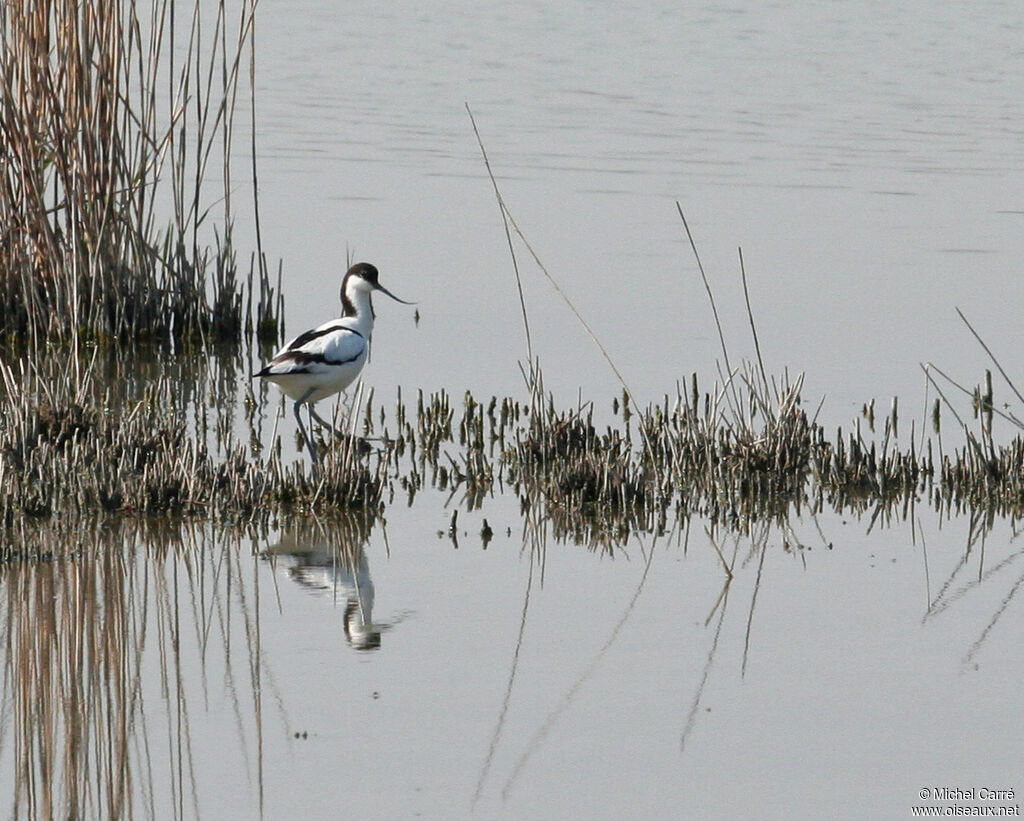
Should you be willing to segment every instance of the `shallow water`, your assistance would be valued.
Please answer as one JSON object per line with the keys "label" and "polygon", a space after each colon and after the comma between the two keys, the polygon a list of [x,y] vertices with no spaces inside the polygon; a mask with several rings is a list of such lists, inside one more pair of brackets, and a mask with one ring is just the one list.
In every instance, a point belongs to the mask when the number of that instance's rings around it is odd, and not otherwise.
{"label": "shallow water", "polygon": [[[751,538],[716,537],[717,548],[734,570],[731,584],[700,521],[667,539],[636,538],[612,555],[524,535],[512,505],[498,501],[488,510],[496,537],[482,550],[479,515],[464,514],[458,545],[425,527],[422,509],[394,508],[385,527],[306,521],[281,531],[243,535],[213,528],[109,532],[74,561],[3,571],[6,795],[17,795],[22,815],[50,789],[55,804],[98,816],[120,785],[127,815],[238,817],[486,817],[735,817],[756,807],[758,817],[906,817],[921,788],[944,784],[1018,788],[1020,745],[1016,685],[1022,628],[1013,614],[1024,559],[1002,524],[966,552],[969,527],[960,519],[916,531],[910,523],[868,529],[867,519],[831,516],[786,530],[766,528]],[[73,763],[84,797],[64,805],[66,784],[33,771],[74,732],[78,753],[58,756],[57,774]],[[37,727],[34,756],[12,758],[12,744],[26,725]],[[90,720],[70,722],[76,695]],[[63,670],[72,673],[64,688],[44,685]]]}
{"label": "shallow water", "polygon": [[[59,534],[82,554],[76,560],[0,570],[5,662],[0,781],[12,817],[47,816],[47,800],[87,817],[118,807],[136,817],[595,818],[907,818],[926,787],[1012,789],[1020,804],[1021,555],[1016,522],[983,522],[920,505],[905,521],[835,510],[746,536],[707,531],[699,517],[658,538],[640,533],[609,550],[555,540],[550,523],[535,529],[511,494],[484,499],[481,508],[425,490],[409,508],[398,494],[381,523],[283,522],[264,532],[156,523]],[[367,384],[381,405],[417,390],[523,396],[525,341],[504,229],[463,102],[470,102],[506,202],[538,254],[605,346],[642,406],[658,400],[694,371],[709,390],[721,353],[706,295],[675,206],[681,202],[712,281],[733,359],[752,355],[736,250],[741,245],[767,371],[807,371],[805,401],[826,397],[821,418],[848,428],[865,401],[901,397],[903,446],[925,410],[924,360],[973,386],[990,364],[953,311],[960,305],[1011,375],[1020,374],[1018,264],[1024,249],[1024,113],[1016,84],[1022,26],[1008,5],[781,4],[750,12],[715,4],[650,12],[646,5],[548,4],[375,7],[315,1],[259,7],[257,118],[264,247],[283,262],[289,334],[332,316],[346,253],[377,263],[385,284],[420,312],[381,299]],[[606,415],[622,387],[545,277],[518,246],[533,340],[548,386],[565,405],[582,395]],[[237,383],[208,380],[186,392],[202,408],[244,393],[244,373]],[[271,444],[276,403],[257,412],[263,446]],[[289,457],[293,432],[288,415],[280,424]],[[67,781],[40,772],[51,758]],[[495,532],[484,550],[483,519]]]}

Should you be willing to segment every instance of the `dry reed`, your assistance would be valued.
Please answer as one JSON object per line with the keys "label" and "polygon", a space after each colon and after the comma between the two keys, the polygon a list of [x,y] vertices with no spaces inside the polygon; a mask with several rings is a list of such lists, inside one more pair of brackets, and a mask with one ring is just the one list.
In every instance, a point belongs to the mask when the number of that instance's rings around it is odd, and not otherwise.
{"label": "dry reed", "polygon": [[[266,332],[279,305],[261,258],[245,284],[238,272],[232,243],[231,176],[235,105],[246,52],[250,46],[255,3],[246,0],[231,14],[225,1],[181,5],[163,0],[148,5],[129,0],[86,0],[82,2],[3,0],[0,7],[0,315],[3,338],[39,344],[45,341],[77,339],[174,341],[240,339],[247,323],[252,328],[253,280],[258,283],[259,316],[255,324]],[[204,181],[214,165],[223,179],[223,190],[209,192]],[[218,199],[224,208],[220,230],[212,226],[209,215]]]}

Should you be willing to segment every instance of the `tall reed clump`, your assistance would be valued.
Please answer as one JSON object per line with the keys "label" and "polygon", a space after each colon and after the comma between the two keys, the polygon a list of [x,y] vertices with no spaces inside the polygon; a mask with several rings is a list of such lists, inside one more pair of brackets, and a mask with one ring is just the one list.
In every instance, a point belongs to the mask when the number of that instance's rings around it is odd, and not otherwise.
{"label": "tall reed clump", "polygon": [[[232,154],[235,112],[241,77],[250,72],[255,0],[240,0],[240,8],[230,16],[225,2],[180,4],[165,0],[0,0],[0,336],[35,343],[82,337],[121,341],[151,339],[178,343],[198,339],[240,339],[245,325],[244,307],[252,301],[252,272],[248,301],[237,273],[232,245]],[[257,263],[259,300],[274,303],[261,255]],[[218,231],[208,221],[214,201],[223,206],[223,221]],[[223,188],[207,193],[203,182],[213,170],[223,181]]]}

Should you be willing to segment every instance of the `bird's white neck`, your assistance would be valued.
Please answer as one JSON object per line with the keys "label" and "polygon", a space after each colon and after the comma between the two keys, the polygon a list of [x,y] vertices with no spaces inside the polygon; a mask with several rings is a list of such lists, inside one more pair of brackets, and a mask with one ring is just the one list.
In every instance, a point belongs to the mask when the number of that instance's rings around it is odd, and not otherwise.
{"label": "bird's white neck", "polygon": [[350,279],[345,284],[342,294],[342,316],[348,326],[368,339],[372,333],[374,317],[371,299],[371,292],[362,280]]}

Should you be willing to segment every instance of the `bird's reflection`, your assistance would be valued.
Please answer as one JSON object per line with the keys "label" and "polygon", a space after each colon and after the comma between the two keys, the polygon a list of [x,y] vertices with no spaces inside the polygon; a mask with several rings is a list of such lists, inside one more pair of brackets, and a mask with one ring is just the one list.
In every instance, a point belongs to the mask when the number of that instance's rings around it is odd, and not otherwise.
{"label": "bird's reflection", "polygon": [[360,517],[327,522],[315,521],[301,523],[283,532],[280,541],[267,549],[263,554],[278,570],[303,588],[344,608],[343,626],[348,643],[354,650],[375,650],[381,647],[381,635],[392,626],[373,622],[374,587],[364,549],[374,522]]}

